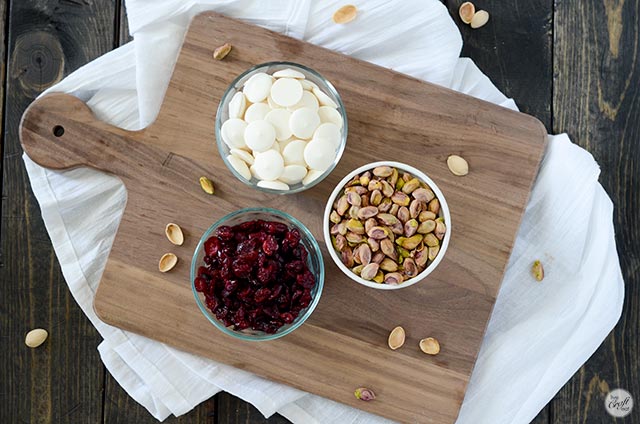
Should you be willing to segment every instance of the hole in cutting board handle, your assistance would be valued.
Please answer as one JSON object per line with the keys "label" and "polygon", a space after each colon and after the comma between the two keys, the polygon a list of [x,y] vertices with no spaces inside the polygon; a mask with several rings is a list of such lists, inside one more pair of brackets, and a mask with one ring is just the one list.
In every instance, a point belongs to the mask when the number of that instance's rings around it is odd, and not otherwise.
{"label": "hole in cutting board handle", "polygon": [[55,126],[54,126],[52,131],[55,137],[60,137],[64,134],[65,130],[63,126],[57,125]]}

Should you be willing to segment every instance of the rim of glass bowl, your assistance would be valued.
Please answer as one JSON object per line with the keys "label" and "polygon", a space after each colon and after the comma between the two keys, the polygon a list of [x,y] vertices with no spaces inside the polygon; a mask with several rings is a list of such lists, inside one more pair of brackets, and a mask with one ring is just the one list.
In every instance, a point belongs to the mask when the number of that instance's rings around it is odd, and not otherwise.
{"label": "rim of glass bowl", "polygon": [[[340,95],[337,90],[329,80],[313,69],[295,62],[281,61],[273,61],[256,65],[243,72],[232,81],[225,91],[216,110],[215,129],[216,144],[220,155],[225,165],[239,181],[251,187],[264,192],[283,195],[297,193],[311,188],[326,178],[338,164],[346,147],[346,143],[348,134],[348,123],[346,111]],[[243,78],[261,68],[271,67],[272,66],[281,66],[296,67],[317,77],[325,84],[327,89],[336,98],[338,105],[338,109],[343,119],[342,136],[341,142],[334,161],[330,167],[325,170],[322,174],[308,185],[300,185],[299,187],[285,191],[260,187],[255,183],[242,177],[227,160],[227,154],[224,154],[225,150],[230,150],[221,138],[222,114],[222,110],[233,89],[237,91],[236,87]]]}
{"label": "rim of glass bowl", "polygon": [[[452,232],[450,211],[445,196],[435,182],[425,173],[414,167],[400,162],[392,161],[378,161],[369,163],[355,169],[345,176],[336,186],[329,197],[325,207],[323,219],[323,233],[327,249],[334,262],[347,277],[360,284],[369,287],[380,290],[396,290],[406,288],[425,280],[439,265],[447,251]],[[412,173],[416,177],[427,184],[432,190],[440,202],[442,215],[445,219],[447,227],[447,231],[443,239],[439,253],[435,260],[431,263],[420,273],[416,276],[398,285],[381,284],[365,280],[355,274],[343,264],[331,242],[329,218],[335,200],[338,194],[351,179],[356,175],[367,170],[370,170],[378,166],[388,166]]]}
{"label": "rim of glass bowl", "polygon": [[[203,314],[216,328],[229,335],[242,340],[253,341],[262,341],[273,340],[284,336],[290,333],[302,325],[308,318],[316,307],[321,296],[324,284],[324,263],[319,244],[315,238],[304,224],[292,216],[282,211],[270,208],[245,208],[230,213],[224,216],[212,224],[204,233],[195,249],[192,259],[190,274],[191,287],[198,306]],[[200,294],[195,288],[194,280],[196,275],[196,268],[201,265],[198,263],[198,254],[204,247],[204,242],[210,237],[217,227],[224,225],[225,222],[245,213],[259,213],[276,215],[290,222],[290,226],[295,226],[310,242],[313,248],[314,252],[309,252],[309,255],[315,254],[318,259],[318,281],[316,281],[317,291],[308,307],[302,311],[305,313],[297,320],[284,330],[271,334],[261,332],[257,334],[245,334],[226,327],[223,323],[217,320],[213,314],[206,306],[200,298]]]}

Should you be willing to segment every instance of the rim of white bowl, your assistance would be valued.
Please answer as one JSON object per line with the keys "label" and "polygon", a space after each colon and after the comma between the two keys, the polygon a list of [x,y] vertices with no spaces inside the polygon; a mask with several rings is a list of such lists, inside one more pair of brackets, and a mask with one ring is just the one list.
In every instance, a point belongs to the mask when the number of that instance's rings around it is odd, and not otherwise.
{"label": "rim of white bowl", "polygon": [[[366,164],[354,170],[347,175],[336,185],[327,202],[325,209],[323,220],[323,233],[326,246],[329,253],[334,262],[346,276],[358,283],[371,288],[382,290],[395,290],[409,287],[422,281],[437,268],[446,253],[451,236],[452,230],[451,220],[449,207],[444,195],[435,182],[423,172],[412,166],[400,162],[392,161],[379,161]],[[338,194],[351,179],[356,175],[379,166],[390,166],[410,173],[429,186],[439,200],[441,209],[447,228],[446,232],[441,244],[440,250],[435,260],[428,265],[421,273],[399,285],[391,285],[383,283],[377,283],[365,280],[358,276],[345,266],[332,245],[330,232],[329,217],[332,210],[333,204]]]}

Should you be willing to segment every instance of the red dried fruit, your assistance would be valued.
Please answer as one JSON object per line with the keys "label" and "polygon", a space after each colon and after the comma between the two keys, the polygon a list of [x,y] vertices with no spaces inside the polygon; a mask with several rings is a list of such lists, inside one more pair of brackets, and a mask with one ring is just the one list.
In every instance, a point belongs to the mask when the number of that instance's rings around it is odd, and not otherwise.
{"label": "red dried fruit", "polygon": [[257,220],[242,223],[232,227],[224,226],[218,228],[215,235],[209,238],[204,244],[205,256],[194,280],[194,288],[205,295],[205,304],[224,325],[231,326],[236,330],[243,330],[249,328],[271,334],[276,332],[282,325],[292,323],[312,300],[311,290],[315,285],[315,278],[307,263],[308,250],[300,242],[300,232],[295,228],[290,229],[283,223]]}

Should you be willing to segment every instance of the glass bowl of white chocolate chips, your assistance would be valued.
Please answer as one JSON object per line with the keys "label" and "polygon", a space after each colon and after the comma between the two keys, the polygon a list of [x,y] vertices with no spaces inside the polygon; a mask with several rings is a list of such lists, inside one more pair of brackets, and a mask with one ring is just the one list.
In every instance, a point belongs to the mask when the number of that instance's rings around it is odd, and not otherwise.
{"label": "glass bowl of white chocolate chips", "polygon": [[288,62],[269,62],[252,67],[244,72],[233,81],[222,97],[216,115],[216,138],[218,149],[223,160],[232,173],[241,181],[264,192],[283,194],[297,193],[312,187],[324,179],[335,167],[344,152],[347,136],[347,122],[345,109],[339,94],[331,83],[314,70],[299,64]]}

